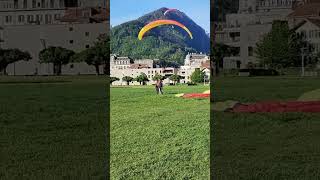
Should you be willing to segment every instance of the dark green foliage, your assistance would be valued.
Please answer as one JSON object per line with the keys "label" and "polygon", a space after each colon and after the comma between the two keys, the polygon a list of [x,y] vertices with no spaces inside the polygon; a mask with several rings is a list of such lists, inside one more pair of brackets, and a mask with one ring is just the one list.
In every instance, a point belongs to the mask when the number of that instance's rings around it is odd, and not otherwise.
{"label": "dark green foliage", "polygon": [[303,41],[301,37],[298,36],[295,32],[290,30],[287,22],[283,21],[274,21],[272,26],[272,30],[267,34],[263,38],[260,42],[257,43],[256,53],[261,65],[263,65],[266,67],[277,68],[296,67],[301,65],[301,61],[300,56],[302,46],[306,46],[306,42]]}
{"label": "dark green foliage", "polygon": [[195,83],[199,83],[204,82],[205,72],[203,72],[198,68],[192,73],[191,77],[191,81]]}
{"label": "dark green foliage", "polygon": [[127,82],[127,85],[130,85],[128,84],[134,80],[135,79],[129,76],[124,76],[122,79],[122,80]]}
{"label": "dark green foliage", "polygon": [[157,73],[152,79],[153,81],[162,80],[165,78],[161,75]]}
{"label": "dark green foliage", "polygon": [[201,27],[197,25],[183,13],[179,12],[171,15],[170,19],[177,20],[186,26],[193,33],[194,39],[190,39],[187,33],[179,27],[167,25],[155,28],[145,34],[144,38],[140,41],[137,37],[139,32],[142,27],[151,21],[164,18],[163,14],[166,10],[165,8],[161,8],[136,20],[128,22],[112,28],[111,31],[111,52],[123,56],[129,56],[136,59],[146,58],[166,60],[176,62],[182,64],[187,53],[190,52],[200,52],[209,53],[209,38]]}
{"label": "dark green foliage", "polygon": [[116,77],[110,77],[110,82],[111,84],[116,81],[119,81],[120,79]]}
{"label": "dark green foliage", "polygon": [[9,64],[22,60],[27,61],[31,59],[31,55],[28,52],[19,50],[20,49],[1,49],[0,47],[0,72],[4,72],[2,73],[6,74],[6,69]]}
{"label": "dark green foliage", "polygon": [[65,48],[59,47],[55,47],[51,46],[51,47],[42,50],[39,54],[40,63],[53,63],[53,70],[55,75],[60,75],[61,73],[62,64],[63,65],[68,64],[71,60],[71,58],[74,54],[74,52]]}
{"label": "dark green foliage", "polygon": [[219,43],[214,44],[214,46],[212,42],[211,47],[211,58],[215,64],[215,68],[216,75],[219,75],[219,69],[223,67],[223,61],[224,57],[226,57],[238,54],[239,53],[239,49],[230,46],[225,44]]}
{"label": "dark green foliage", "polygon": [[135,82],[136,81],[140,83],[140,85],[145,85],[145,82],[149,81],[149,80],[146,74],[142,73],[140,75],[135,78]]}
{"label": "dark green foliage", "polygon": [[99,75],[100,73],[99,67],[100,65],[104,65],[104,74],[106,74],[107,70],[106,65],[107,67],[107,62],[106,62],[110,55],[110,51],[109,38],[107,35],[103,34],[98,37],[97,41],[94,45],[94,46],[88,49],[82,51],[78,53],[73,57],[73,61],[84,62],[85,62],[89,65],[93,65],[94,66],[96,70],[96,74]]}
{"label": "dark green foliage", "polygon": [[181,78],[179,75],[175,74],[172,75],[168,78],[175,83],[173,84],[176,84]]}

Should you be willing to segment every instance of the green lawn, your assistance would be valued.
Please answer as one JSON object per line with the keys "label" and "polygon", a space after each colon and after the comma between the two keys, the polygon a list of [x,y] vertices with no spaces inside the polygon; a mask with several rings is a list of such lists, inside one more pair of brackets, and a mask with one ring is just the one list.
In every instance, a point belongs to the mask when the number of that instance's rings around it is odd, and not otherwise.
{"label": "green lawn", "polygon": [[105,179],[107,172],[107,148],[106,134],[107,108],[106,77],[86,76],[77,76],[75,77],[0,77],[0,162],[0,179]]}
{"label": "green lawn", "polygon": [[185,86],[169,87],[164,87],[165,95],[156,95],[154,88],[150,87],[133,87],[111,88],[111,179],[135,179],[209,179],[209,115],[210,117],[209,99],[196,100],[194,99],[186,99],[174,97],[174,94],[190,92],[202,92],[210,88],[207,86],[199,86],[189,87]]}
{"label": "green lawn", "polygon": [[[287,179],[294,180],[309,179],[320,179],[320,170],[319,166],[320,158],[320,114],[304,113],[287,113],[279,114],[275,113],[245,114],[238,114],[217,112],[212,114],[211,124],[212,136],[212,149],[213,155],[211,157],[214,170],[212,175],[217,179],[272,179],[277,180]],[[253,102],[267,100],[279,100],[283,101],[296,99],[305,92],[320,88],[320,79],[314,78],[283,78],[279,77],[261,78],[254,78],[237,77],[235,78],[219,78],[215,80],[214,88],[216,101],[235,100],[242,102]]]}

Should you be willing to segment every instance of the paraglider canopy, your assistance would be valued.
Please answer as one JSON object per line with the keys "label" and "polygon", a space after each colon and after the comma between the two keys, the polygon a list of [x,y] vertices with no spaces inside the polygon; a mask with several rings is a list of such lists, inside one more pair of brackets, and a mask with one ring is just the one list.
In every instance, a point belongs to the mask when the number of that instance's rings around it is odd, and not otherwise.
{"label": "paraglider canopy", "polygon": [[161,25],[175,25],[180,27],[184,29],[189,35],[192,40],[193,38],[192,33],[190,31],[187,27],[180,23],[176,21],[172,20],[155,20],[157,21],[153,21],[148,24],[141,29],[138,35],[138,39],[141,40],[142,40],[143,37],[146,32],[152,29]]}
{"label": "paraglider canopy", "polygon": [[167,13],[174,11],[179,11],[176,9],[172,9],[168,8],[164,13],[164,15],[165,17]]}

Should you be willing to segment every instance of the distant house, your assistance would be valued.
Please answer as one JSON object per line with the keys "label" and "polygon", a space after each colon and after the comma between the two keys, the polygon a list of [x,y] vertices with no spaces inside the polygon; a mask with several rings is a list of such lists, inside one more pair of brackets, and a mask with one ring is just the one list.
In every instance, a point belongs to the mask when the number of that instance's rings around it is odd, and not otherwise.
{"label": "distant house", "polygon": [[[137,60],[133,60],[128,57],[120,57],[116,55],[111,55],[110,70],[111,76],[119,78],[120,80],[113,83],[113,85],[126,85],[127,83],[121,80],[123,77],[128,76],[135,78],[142,73],[146,74],[149,80],[148,84],[154,84],[153,78],[158,74],[164,77],[164,83],[168,84],[173,83],[169,79],[169,77],[175,74],[181,76],[180,83],[186,83],[191,81],[190,77],[196,68],[199,68],[205,72],[206,72],[208,78],[210,75],[210,59],[208,55],[202,54],[188,54],[186,57],[184,66],[178,68],[172,67],[167,67],[163,68],[154,66],[154,60],[147,59]],[[131,81],[130,85],[137,85],[140,83],[132,82]]]}

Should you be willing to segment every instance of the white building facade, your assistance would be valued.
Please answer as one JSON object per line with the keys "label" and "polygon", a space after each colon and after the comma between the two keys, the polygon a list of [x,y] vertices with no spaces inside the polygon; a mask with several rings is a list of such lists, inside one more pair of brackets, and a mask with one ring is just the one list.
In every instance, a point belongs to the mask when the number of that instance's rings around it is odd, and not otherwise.
{"label": "white building facade", "polygon": [[228,14],[226,17],[226,22],[220,25],[216,32],[216,41],[219,43],[223,43],[228,45],[239,49],[239,55],[232,57],[226,57],[224,60],[224,69],[234,69],[245,68],[251,63],[255,64],[257,60],[255,53],[256,43],[267,33],[271,30],[272,26],[272,22],[275,20],[288,20],[288,15],[293,12],[295,7],[303,5],[305,2],[301,0],[241,0],[239,4],[239,10],[237,14]]}
{"label": "white building facade", "polygon": [[[113,82],[113,85],[127,85],[127,82],[123,81],[123,77],[128,76],[135,78],[143,73],[147,76],[149,80],[146,84],[151,85],[156,82],[152,80],[157,74],[165,77],[164,82],[166,84],[174,83],[168,79],[169,77],[175,74],[181,76],[180,83],[187,83],[191,81],[191,74],[198,68],[204,71],[208,80],[210,77],[210,69],[207,67],[203,67],[203,63],[209,63],[210,59],[208,55],[200,54],[187,54],[184,65],[178,68],[170,67],[161,68],[154,65],[154,61],[149,59],[139,60],[134,60],[128,57],[119,57],[115,55],[111,55],[110,60],[111,60],[110,65],[110,73],[111,77],[116,77],[121,80]],[[138,85],[140,84],[134,81],[129,83],[131,85]]]}
{"label": "white building facade", "polygon": [[[24,51],[27,51],[31,54],[32,58],[29,62],[21,61],[8,65],[6,72],[10,75],[53,75],[53,69],[52,64],[40,64],[38,55],[40,51],[50,46],[58,46],[79,52],[92,46],[97,39],[98,36],[109,32],[109,21],[106,9],[101,7],[106,6],[107,1],[103,0],[90,1],[80,0],[2,0],[0,3],[0,48],[17,48]],[[68,75],[87,74],[95,74],[95,68],[87,65],[86,63],[71,63],[62,67],[62,74]]]}

